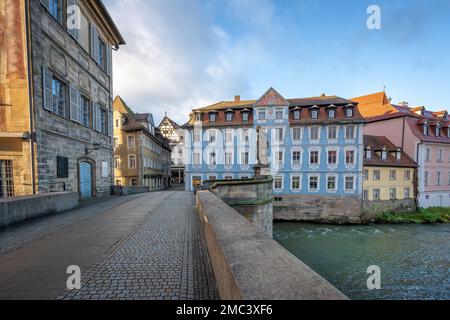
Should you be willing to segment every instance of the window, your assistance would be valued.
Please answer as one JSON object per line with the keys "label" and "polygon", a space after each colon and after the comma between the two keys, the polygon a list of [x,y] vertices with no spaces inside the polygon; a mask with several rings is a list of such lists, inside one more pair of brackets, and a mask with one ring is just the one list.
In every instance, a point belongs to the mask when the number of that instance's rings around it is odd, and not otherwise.
{"label": "window", "polygon": [[310,130],[310,139],[313,140],[319,140],[319,127],[311,127]]}
{"label": "window", "polygon": [[98,41],[98,63],[103,70],[105,70],[107,69],[106,56],[106,52],[107,52],[105,43],[99,36]]}
{"label": "window", "polygon": [[426,150],[426,161],[429,162],[431,161],[431,150],[432,149],[428,148]]}
{"label": "window", "polygon": [[300,141],[302,138],[302,131],[300,127],[295,127],[291,130],[293,130],[293,140],[296,141]]}
{"label": "window", "polygon": [[274,202],[282,202],[283,200],[283,198],[281,197],[274,197]]}
{"label": "window", "polygon": [[353,177],[345,177],[345,190],[348,191],[353,191],[355,188],[354,181],[355,183],[355,178]]}
{"label": "window", "polygon": [[209,165],[216,165],[216,154],[215,152],[211,152],[209,155]]}
{"label": "window", "polygon": [[243,112],[242,115],[242,121],[244,122],[248,122],[249,120],[249,112]]}
{"label": "window", "polygon": [[410,170],[406,170],[404,173],[404,180],[411,180],[411,172]]}
{"label": "window", "polygon": [[310,154],[310,164],[319,164],[319,151],[311,151]]}
{"label": "window", "polygon": [[118,169],[119,167],[120,169],[120,158],[119,156],[115,156],[114,159],[114,168]]}
{"label": "window", "polygon": [[99,108],[100,118],[100,126],[99,131],[104,134],[106,135],[108,132],[108,122],[107,111],[103,108]]}
{"label": "window", "polygon": [[115,184],[117,186],[122,186],[122,180],[120,179],[116,179]]}
{"label": "window", "polygon": [[442,172],[438,171],[437,174],[436,184],[437,186],[441,186],[442,184]]}
{"label": "window", "polygon": [[283,189],[283,177],[281,176],[276,176],[274,180],[274,189],[279,190]]}
{"label": "window", "polygon": [[266,120],[266,110],[264,109],[259,109],[258,112],[258,120],[262,121],[265,120]]}
{"label": "window", "polygon": [[429,172],[425,172],[425,186],[429,186]]}
{"label": "window", "polygon": [[355,164],[355,151],[351,150],[350,151],[346,151],[346,164]]}
{"label": "window", "polygon": [[312,110],[311,113],[311,118],[314,119],[318,119],[319,111],[317,110]]}
{"label": "window", "polygon": [[346,117],[353,117],[354,112],[353,108],[346,108]]}
{"label": "window", "polygon": [[232,180],[233,178],[233,176],[227,175],[223,178],[226,180]]}
{"label": "window", "polygon": [[443,160],[443,149],[440,149],[438,150],[437,161],[442,162]]}
{"label": "window", "polygon": [[200,153],[196,153],[198,152],[194,153],[193,154],[193,164],[195,165],[199,165],[200,163]]}
{"label": "window", "polygon": [[373,200],[379,200],[380,198],[380,189],[374,189],[373,192]]}
{"label": "window", "polygon": [[116,137],[114,139],[114,148],[117,148],[119,145],[119,139],[120,138]]}
{"label": "window", "polygon": [[89,100],[83,96],[81,96],[81,104],[82,102],[81,109],[82,115],[81,120],[81,124],[86,127],[91,127],[91,104]]}
{"label": "window", "polygon": [[214,130],[209,130],[209,141],[211,142],[215,142],[216,140],[216,131]]}
{"label": "window", "polygon": [[216,122],[217,114],[215,113],[210,113],[209,116],[209,122]]}
{"label": "window", "polygon": [[281,152],[277,152],[276,155],[276,163],[278,166],[282,166],[283,164],[283,160],[284,156],[282,150]]}
{"label": "window", "polygon": [[426,136],[430,135],[429,134],[429,129],[428,125],[425,124],[423,128],[423,134]]}
{"label": "window", "polygon": [[328,139],[333,140],[337,139],[337,126],[329,126],[328,129]]}
{"label": "window", "polygon": [[137,186],[137,179],[135,178],[131,178],[131,186]]}
{"label": "window", "polygon": [[373,180],[376,181],[380,181],[381,175],[380,171],[378,170],[374,170],[373,173]]}
{"label": "window", "polygon": [[66,110],[67,88],[65,84],[54,76],[52,76],[51,86],[52,94],[52,103],[53,101],[52,108],[54,113],[59,115],[63,117],[67,116]]}
{"label": "window", "polygon": [[201,121],[201,113],[196,113],[195,116],[195,121],[198,121],[196,122]]}
{"label": "window", "polygon": [[363,171],[363,180],[368,180],[369,178],[369,169],[368,171],[367,169]]}
{"label": "window", "polygon": [[282,141],[284,136],[283,132],[283,128],[276,128],[275,131],[275,139],[278,141]]}
{"label": "window", "polygon": [[383,160],[387,160],[388,156],[388,154],[386,150],[382,150],[381,153],[381,159]]}
{"label": "window", "polygon": [[329,176],[327,179],[327,190],[331,191],[335,191],[336,189],[337,184],[336,183],[336,177],[334,176]]}
{"label": "window", "polygon": [[282,120],[284,115],[284,112],[282,108],[277,108],[275,112],[275,116],[277,120]]}
{"label": "window", "polygon": [[294,120],[300,120],[301,116],[301,114],[300,110],[294,110],[293,113]]}
{"label": "window", "polygon": [[116,119],[115,122],[116,129],[117,128],[121,127],[120,126],[120,119]]}
{"label": "window", "polygon": [[328,164],[337,164],[337,151],[328,151]]}
{"label": "window", "polygon": [[391,188],[389,191],[390,200],[395,200],[396,198],[396,190],[395,188]]}
{"label": "window", "polygon": [[363,190],[363,199],[364,201],[368,200],[369,192],[368,190]]}
{"label": "window", "polygon": [[232,142],[233,140],[233,131],[231,130],[225,130],[225,142]]}
{"label": "window", "polygon": [[63,0],[42,0],[41,2],[44,4],[48,11],[51,16],[61,25],[63,25]]}
{"label": "window", "polygon": [[242,152],[241,155],[241,164],[244,165],[248,165],[249,163],[249,152]]}
{"label": "window", "polygon": [[310,176],[309,179],[309,190],[312,191],[317,191],[319,187],[319,180],[318,176]]}
{"label": "window", "polygon": [[128,165],[130,169],[132,168],[136,168],[136,156],[134,155],[129,155],[128,158]]}
{"label": "window", "polygon": [[299,176],[293,176],[291,182],[291,189],[296,190],[300,190],[301,188],[301,181]]}
{"label": "window", "polygon": [[394,170],[390,170],[389,178],[391,181],[395,181],[396,179],[396,171]]}
{"label": "window", "polygon": [[225,152],[225,165],[232,165],[233,163],[233,154],[230,152]]}
{"label": "window", "polygon": [[335,116],[336,110],[334,109],[329,109],[328,112],[328,118],[335,118]]}
{"label": "window", "polygon": [[441,129],[438,125],[436,128],[436,137],[440,137],[441,135]]}
{"label": "window", "polygon": [[217,177],[215,176],[209,176],[208,179],[210,181],[216,181],[217,179]]}
{"label": "window", "polygon": [[231,112],[227,112],[226,115],[226,122],[232,122],[233,120],[233,113]]}
{"label": "window", "polygon": [[127,142],[128,148],[135,148],[135,137],[134,135],[130,135],[128,136],[127,137]]}
{"label": "window", "polygon": [[355,126],[346,126],[346,139],[355,139]]}
{"label": "window", "polygon": [[411,188],[405,188],[404,191],[404,197],[405,199],[409,199],[411,194],[410,189]]}
{"label": "window", "polygon": [[249,129],[243,129],[242,132],[242,138],[245,143],[248,143],[249,141]]}
{"label": "window", "polygon": [[58,156],[57,159],[57,178],[68,178],[69,176],[69,159],[66,157],[62,157]]}
{"label": "window", "polygon": [[292,162],[294,167],[299,167],[301,164],[301,152],[299,151],[294,151],[292,154]]}
{"label": "window", "polygon": [[365,154],[367,159],[372,159],[372,150],[370,149],[366,149]]}

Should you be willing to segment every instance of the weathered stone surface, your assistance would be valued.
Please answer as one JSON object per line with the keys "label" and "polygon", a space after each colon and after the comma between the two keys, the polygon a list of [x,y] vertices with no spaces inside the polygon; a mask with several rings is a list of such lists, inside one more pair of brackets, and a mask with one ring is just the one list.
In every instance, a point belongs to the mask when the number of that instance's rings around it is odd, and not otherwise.
{"label": "weathered stone surface", "polygon": [[40,195],[20,197],[12,198],[0,199],[0,228],[12,225],[33,218],[35,218],[49,214],[61,212],[72,209],[78,205],[78,201],[79,197],[77,193],[60,192],[62,193],[53,193]]}
{"label": "weathered stone surface", "polygon": [[363,201],[363,221],[373,221],[377,216],[386,212],[401,213],[412,213],[416,211],[417,207],[414,199],[405,199],[401,200],[376,201]]}
{"label": "weathered stone surface", "polygon": [[274,219],[284,221],[298,221],[324,223],[349,224],[362,222],[362,203],[358,198],[350,197],[334,197],[299,195],[283,196],[282,201],[274,203]]}
{"label": "weathered stone surface", "polygon": [[144,186],[113,186],[112,189],[112,195],[119,195],[121,196],[133,194],[144,193],[150,192],[150,187]]}
{"label": "weathered stone surface", "polygon": [[209,191],[202,191],[197,193],[197,209],[204,228],[206,242],[219,293],[220,299],[240,300],[266,300],[285,299],[290,300],[315,299],[347,299],[344,295],[324,279],[273,240],[269,238],[259,229]]}

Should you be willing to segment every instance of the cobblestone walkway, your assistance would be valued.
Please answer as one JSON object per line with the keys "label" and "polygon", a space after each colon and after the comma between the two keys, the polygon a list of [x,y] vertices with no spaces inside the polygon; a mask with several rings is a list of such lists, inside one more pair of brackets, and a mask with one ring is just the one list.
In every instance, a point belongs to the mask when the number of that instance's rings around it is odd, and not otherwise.
{"label": "cobblestone walkway", "polygon": [[191,299],[200,300],[217,299],[217,293],[199,220],[194,207],[194,198],[191,193],[183,192],[173,192],[169,198],[147,215],[143,224],[137,227],[126,240],[109,252],[103,260],[92,266],[82,279],[82,287],[80,291],[73,291],[62,295],[60,299],[145,299],[166,300]]}
{"label": "cobblestone walkway", "polygon": [[143,195],[132,195],[124,197],[112,196],[90,200],[86,203],[82,203],[80,207],[71,211],[35,219],[27,223],[4,229],[0,229],[0,255],[4,254],[19,248],[26,244],[44,237],[47,235],[54,233],[83,220],[92,217],[105,211],[130,201]]}

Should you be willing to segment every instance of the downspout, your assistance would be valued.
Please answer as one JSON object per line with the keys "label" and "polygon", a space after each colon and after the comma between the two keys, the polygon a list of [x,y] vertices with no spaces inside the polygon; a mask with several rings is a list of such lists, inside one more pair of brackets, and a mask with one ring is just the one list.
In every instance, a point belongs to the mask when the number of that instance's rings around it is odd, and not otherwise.
{"label": "downspout", "polygon": [[420,147],[423,143],[424,142],[420,142],[417,144],[416,155],[416,161],[419,166],[417,167],[415,171],[416,171],[414,184],[415,194],[415,198],[416,208],[419,209],[419,203],[418,199],[420,195],[419,192],[419,170],[420,166],[419,159],[419,151]]}
{"label": "downspout", "polygon": [[406,116],[403,116],[402,131],[402,144],[401,146],[402,150],[404,149],[404,145],[405,131],[405,126]]}
{"label": "downspout", "polygon": [[30,146],[31,166],[32,186],[33,194],[37,194],[36,185],[35,154],[34,144],[35,145],[36,136],[34,128],[35,125],[34,120],[34,102],[33,95],[34,91],[32,71],[32,51],[31,36],[30,9],[30,5],[29,0],[25,0],[25,13],[26,35],[27,58],[28,78],[28,93],[29,103],[30,125]]}

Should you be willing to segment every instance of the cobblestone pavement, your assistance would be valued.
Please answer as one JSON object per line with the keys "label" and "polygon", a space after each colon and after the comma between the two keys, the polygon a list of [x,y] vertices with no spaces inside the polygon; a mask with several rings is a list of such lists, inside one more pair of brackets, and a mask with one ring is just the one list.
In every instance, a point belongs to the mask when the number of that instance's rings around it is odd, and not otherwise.
{"label": "cobblestone pavement", "polygon": [[61,295],[60,299],[107,299],[168,300],[189,299],[202,300],[217,299],[217,293],[202,232],[200,228],[200,222],[194,207],[194,197],[192,193],[182,192],[174,192],[159,206],[147,215],[143,223],[136,228],[127,239],[110,251],[104,259],[92,266],[82,279],[82,287],[80,291],[72,291]]}
{"label": "cobblestone pavement", "polygon": [[48,235],[59,231],[69,226],[88,218],[92,217],[105,211],[130,201],[143,195],[132,195],[127,197],[111,196],[97,198],[83,202],[77,209],[59,214],[52,215],[32,220],[30,222],[24,223],[4,229],[0,229],[0,255],[4,254],[19,248],[30,242],[40,239]]}

